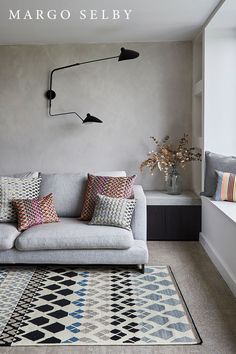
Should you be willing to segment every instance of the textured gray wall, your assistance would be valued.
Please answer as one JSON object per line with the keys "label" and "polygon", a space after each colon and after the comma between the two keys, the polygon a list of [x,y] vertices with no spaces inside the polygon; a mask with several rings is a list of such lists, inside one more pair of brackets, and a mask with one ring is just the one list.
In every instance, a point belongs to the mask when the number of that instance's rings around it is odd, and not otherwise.
{"label": "textured gray wall", "polygon": [[[128,174],[139,173],[138,181],[147,189],[163,188],[163,176],[159,173],[151,177],[147,171],[141,175],[139,171],[139,164],[153,146],[149,138],[150,134],[160,138],[168,134],[178,138],[184,132],[191,133],[192,46],[191,42],[171,42],[167,43],[134,43],[125,46],[140,52],[140,59],[122,62],[110,61],[91,64],[55,73],[54,86],[57,96],[53,103],[53,112],[73,110],[84,116],[88,112],[102,119],[104,124],[83,126],[77,116],[68,116],[53,118],[47,116],[47,101],[43,95],[48,88],[49,72],[54,67],[119,54],[120,44],[92,45],[8,46],[0,46],[0,174],[37,170],[47,172],[65,172],[111,170],[126,170]],[[190,165],[184,172],[185,186],[190,188],[191,174]]]}

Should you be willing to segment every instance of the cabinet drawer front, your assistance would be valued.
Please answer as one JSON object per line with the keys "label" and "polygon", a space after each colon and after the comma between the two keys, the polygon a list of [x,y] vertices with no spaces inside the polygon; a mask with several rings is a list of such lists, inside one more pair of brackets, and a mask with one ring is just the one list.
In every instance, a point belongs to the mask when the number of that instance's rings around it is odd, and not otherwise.
{"label": "cabinet drawer front", "polygon": [[199,239],[199,233],[201,230],[201,206],[148,206],[147,213],[147,230],[148,240],[188,240],[190,241]]}

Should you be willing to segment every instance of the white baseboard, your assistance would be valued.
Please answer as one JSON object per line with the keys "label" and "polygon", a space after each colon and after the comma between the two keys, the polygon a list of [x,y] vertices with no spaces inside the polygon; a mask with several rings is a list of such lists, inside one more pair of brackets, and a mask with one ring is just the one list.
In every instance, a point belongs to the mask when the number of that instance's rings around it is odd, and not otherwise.
{"label": "white baseboard", "polygon": [[236,297],[236,281],[233,275],[230,271],[225,263],[221,258],[214,248],[209,242],[202,232],[200,234],[200,239],[199,239],[201,244],[207,253],[209,257],[214,264],[221,275],[231,290],[234,296]]}

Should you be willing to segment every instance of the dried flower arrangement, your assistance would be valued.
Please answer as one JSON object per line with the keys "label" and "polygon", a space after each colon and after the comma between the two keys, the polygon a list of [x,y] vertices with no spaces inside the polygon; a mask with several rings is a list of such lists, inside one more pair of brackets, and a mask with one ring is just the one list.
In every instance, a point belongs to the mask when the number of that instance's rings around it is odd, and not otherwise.
{"label": "dried flower arrangement", "polygon": [[186,162],[197,161],[201,161],[201,153],[197,151],[197,149],[193,147],[188,147],[189,142],[188,139],[188,135],[184,134],[183,138],[180,138],[178,142],[177,147],[173,146],[169,141],[171,137],[167,136],[163,139],[159,141],[154,137],[150,137],[154,142],[158,151],[152,151],[148,153],[148,158],[141,163],[140,167],[141,171],[147,167],[151,171],[151,175],[156,168],[165,173],[165,178],[167,179],[170,168],[175,169],[179,166],[184,169]]}

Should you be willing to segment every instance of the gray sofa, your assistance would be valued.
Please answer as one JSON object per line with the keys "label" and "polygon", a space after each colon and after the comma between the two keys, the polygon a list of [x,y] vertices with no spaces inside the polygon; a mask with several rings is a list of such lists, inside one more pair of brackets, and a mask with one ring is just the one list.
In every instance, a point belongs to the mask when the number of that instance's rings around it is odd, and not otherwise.
{"label": "gray sofa", "polygon": [[[78,220],[81,211],[86,185],[86,174],[80,174],[41,174],[42,180],[40,195],[43,196],[53,192],[56,209],[61,221],[57,223],[46,224],[35,226],[21,233],[19,233],[15,224],[5,223],[0,223],[0,264],[99,264],[128,265],[141,265],[144,271],[144,266],[148,261],[148,252],[146,242],[146,201],[142,186],[135,185],[133,191],[136,201],[136,205],[132,221],[132,231],[110,226],[103,226],[91,225],[87,222]],[[100,171],[99,175],[125,176],[125,172],[113,172],[101,173]]]}

